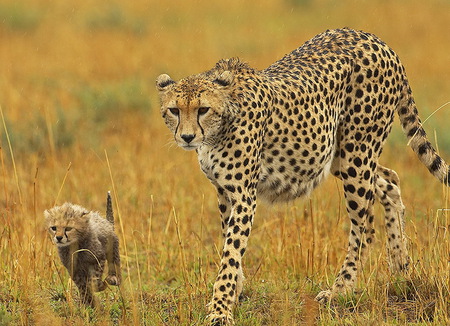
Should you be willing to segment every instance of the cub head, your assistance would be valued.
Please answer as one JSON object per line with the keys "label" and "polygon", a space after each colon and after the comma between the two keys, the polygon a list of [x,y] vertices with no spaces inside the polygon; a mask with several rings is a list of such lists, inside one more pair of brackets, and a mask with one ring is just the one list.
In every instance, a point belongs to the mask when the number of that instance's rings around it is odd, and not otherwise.
{"label": "cub head", "polygon": [[173,81],[167,74],[163,74],[158,77],[156,81],[156,85],[159,92],[161,105],[161,114],[164,119],[166,124],[172,133],[177,144],[185,150],[193,150],[204,144],[213,144],[227,120],[227,118],[234,110],[231,98],[234,75],[229,71],[224,71],[215,78],[207,78],[201,75],[188,77],[177,82]]}
{"label": "cub head", "polygon": [[89,211],[80,206],[66,203],[61,206],[57,206],[45,211],[44,214],[48,230],[48,231],[52,237],[52,240],[56,246],[61,247],[69,245],[79,240],[86,230],[89,219],[90,213]]}

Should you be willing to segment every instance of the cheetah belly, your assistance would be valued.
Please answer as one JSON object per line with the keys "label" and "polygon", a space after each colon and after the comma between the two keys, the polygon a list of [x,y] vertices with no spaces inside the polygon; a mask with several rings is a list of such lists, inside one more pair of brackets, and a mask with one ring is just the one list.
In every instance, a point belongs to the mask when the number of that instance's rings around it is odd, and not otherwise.
{"label": "cheetah belly", "polygon": [[322,164],[317,164],[313,166],[292,167],[292,166],[287,167],[281,172],[274,166],[262,160],[259,180],[257,188],[258,196],[259,198],[271,203],[276,202],[283,202],[293,200],[297,198],[309,195],[313,189],[317,187],[320,183],[328,174],[330,170],[332,160],[330,155]]}

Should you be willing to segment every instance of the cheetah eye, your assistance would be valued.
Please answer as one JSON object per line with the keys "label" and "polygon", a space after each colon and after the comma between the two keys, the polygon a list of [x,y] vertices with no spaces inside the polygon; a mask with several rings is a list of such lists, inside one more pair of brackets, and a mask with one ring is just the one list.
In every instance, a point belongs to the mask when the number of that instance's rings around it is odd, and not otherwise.
{"label": "cheetah eye", "polygon": [[168,108],[169,111],[175,116],[179,116],[179,109],[177,108]]}
{"label": "cheetah eye", "polygon": [[199,116],[204,115],[211,109],[208,107],[200,107],[198,110],[198,114]]}
{"label": "cheetah eye", "polygon": [[67,227],[66,226],[65,231],[71,231],[72,229],[72,227]]}
{"label": "cheetah eye", "polygon": [[57,230],[56,226],[53,226],[49,228],[53,231],[56,231]]}

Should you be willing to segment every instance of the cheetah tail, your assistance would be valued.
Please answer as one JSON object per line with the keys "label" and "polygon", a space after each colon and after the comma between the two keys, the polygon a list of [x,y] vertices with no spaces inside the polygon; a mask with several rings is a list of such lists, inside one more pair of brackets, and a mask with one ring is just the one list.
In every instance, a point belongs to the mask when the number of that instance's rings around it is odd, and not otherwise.
{"label": "cheetah tail", "polygon": [[106,217],[109,222],[114,226],[114,217],[113,212],[112,201],[110,191],[108,191],[107,194],[106,212]]}
{"label": "cheetah tail", "polygon": [[425,131],[422,126],[414,100],[407,80],[405,80],[401,98],[397,109],[404,133],[405,133],[408,139],[408,143],[421,161],[436,178],[446,185],[450,187],[450,171],[449,166],[438,154],[429,141]]}

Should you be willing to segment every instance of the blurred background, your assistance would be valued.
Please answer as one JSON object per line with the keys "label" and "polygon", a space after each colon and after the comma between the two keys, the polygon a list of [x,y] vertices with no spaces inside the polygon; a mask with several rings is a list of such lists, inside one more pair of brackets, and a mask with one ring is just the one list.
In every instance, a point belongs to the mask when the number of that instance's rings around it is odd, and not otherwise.
{"label": "blurred background", "polygon": [[[38,323],[42,318],[24,308],[40,302],[54,319],[68,317],[47,302],[57,302],[59,295],[67,300],[65,284],[67,277],[45,232],[41,211],[68,200],[103,212],[107,190],[113,189],[128,282],[125,286],[125,298],[131,300],[134,311],[139,310],[130,298],[142,298],[142,293],[186,283],[186,277],[202,295],[198,310],[203,311],[215,273],[220,244],[218,215],[214,190],[199,170],[195,154],[178,149],[159,115],[159,105],[154,83],[158,74],[165,73],[176,79],[210,69],[219,59],[236,56],[258,69],[263,69],[325,29],[349,27],[376,34],[396,51],[405,66],[422,120],[443,105],[424,125],[432,142],[450,162],[450,103],[450,62],[450,0],[364,1],[298,0],[228,1],[108,1],[2,0],[0,4],[0,103],[2,113],[0,131],[0,266],[0,317],[23,323]],[[270,275],[292,281],[292,275],[317,277],[319,283],[338,269],[344,253],[347,234],[340,187],[335,180],[328,180],[311,199],[273,208],[261,204],[248,257],[251,280]],[[448,205],[448,195],[426,170],[407,146],[397,118],[381,162],[399,172],[403,185],[404,201],[415,224],[430,220],[429,212]],[[310,231],[315,235],[335,241],[318,248],[309,235],[309,220],[314,208],[318,225],[329,218],[333,227]],[[284,228],[269,233],[274,224],[287,220],[290,227],[286,234]],[[286,243],[301,250],[291,267],[292,256]],[[194,292],[190,286],[180,288],[187,298]],[[273,250],[285,264],[269,259]],[[185,255],[186,270],[180,263],[180,255]],[[177,241],[176,228],[179,228],[182,245]],[[266,247],[260,242],[273,242],[272,247]],[[428,243],[418,239],[418,247]],[[181,314],[190,324],[193,320]],[[189,309],[193,303],[187,300]]]}
{"label": "blurred background", "polygon": [[[346,26],[374,33],[391,46],[399,55],[406,68],[422,120],[450,99],[450,34],[448,30],[450,1],[315,1],[301,0],[267,1],[248,3],[233,0],[220,3],[205,1],[177,2],[141,1],[105,1],[91,0],[78,2],[35,0],[4,1],[0,4],[0,99],[11,142],[18,164],[29,164],[28,178],[33,179],[35,168],[56,160],[63,172],[70,161],[80,167],[70,156],[76,154],[104,156],[103,149],[111,150],[111,155],[129,141],[145,149],[146,153],[138,158],[142,165],[149,160],[158,172],[167,162],[152,159],[156,153],[166,154],[170,149],[171,138],[158,117],[158,101],[153,81],[161,73],[167,73],[176,79],[209,69],[221,58],[237,56],[261,70],[323,30]],[[434,127],[437,131],[439,148],[450,151],[450,136],[447,130],[450,109],[447,104],[425,124],[432,138]],[[390,141],[402,147],[405,143],[400,128],[395,128]],[[3,129],[1,143],[4,163],[11,161]],[[144,139],[153,133],[163,134],[164,143],[158,142],[156,138]],[[186,158],[192,155],[177,150],[177,154]],[[66,161],[59,160],[61,154],[69,155]]]}

